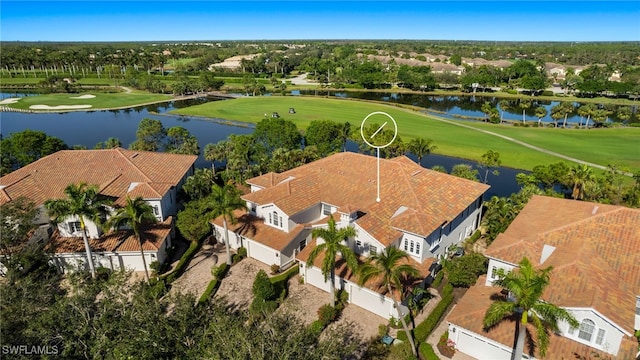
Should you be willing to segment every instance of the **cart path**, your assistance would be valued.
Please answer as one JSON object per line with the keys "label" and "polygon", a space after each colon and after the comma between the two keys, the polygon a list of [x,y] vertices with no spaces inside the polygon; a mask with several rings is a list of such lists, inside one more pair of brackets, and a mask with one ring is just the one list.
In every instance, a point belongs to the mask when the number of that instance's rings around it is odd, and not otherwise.
{"label": "cart path", "polygon": [[[462,123],[459,121],[443,119],[444,118],[428,114],[429,117],[439,121],[458,126],[477,131],[501,138],[531,149],[550,155],[558,157],[566,160],[596,168],[603,170],[608,170],[608,167],[575,158],[539,147],[507,136],[490,131],[476,128]],[[634,174],[627,172],[618,171],[618,173],[626,176],[633,177]]]}

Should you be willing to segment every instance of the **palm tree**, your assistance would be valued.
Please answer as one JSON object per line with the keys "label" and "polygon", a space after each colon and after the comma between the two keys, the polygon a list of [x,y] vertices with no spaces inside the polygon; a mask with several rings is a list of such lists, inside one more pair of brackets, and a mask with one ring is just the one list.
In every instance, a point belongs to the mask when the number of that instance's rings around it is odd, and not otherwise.
{"label": "palm tree", "polygon": [[521,100],[519,105],[523,112],[523,124],[526,124],[526,109],[530,108],[532,105],[532,101],[528,99],[524,99],[522,100]]}
{"label": "palm tree", "polygon": [[220,216],[223,216],[224,238],[226,248],[227,262],[228,266],[232,264],[228,233],[228,223],[235,224],[237,221],[233,213],[237,210],[247,210],[246,203],[240,198],[238,190],[234,186],[227,184],[223,185],[225,186],[213,185],[212,190],[210,207],[212,217],[216,218]]}
{"label": "palm tree", "polygon": [[542,118],[546,116],[548,112],[546,108],[543,106],[539,106],[535,108],[535,115],[538,119],[538,128],[541,124],[541,122]]}
{"label": "palm tree", "polygon": [[321,270],[326,282],[330,278],[330,303],[333,308],[335,305],[335,270],[338,253],[343,258],[347,266],[355,273],[358,267],[358,262],[356,256],[351,248],[342,243],[351,237],[356,237],[356,230],[350,226],[338,229],[336,227],[336,223],[331,214],[328,221],[328,228],[316,228],[312,230],[312,235],[313,239],[322,238],[324,242],[317,245],[311,252],[307,261],[307,266],[312,266],[314,261],[320,253],[324,252],[324,258],[322,262]]}
{"label": "palm tree", "polygon": [[583,165],[576,165],[569,169],[567,176],[567,180],[572,187],[572,193],[571,195],[573,199],[583,199],[584,195],[584,188],[594,180],[594,176],[591,168],[586,165],[582,164]]}
{"label": "palm tree", "polygon": [[438,146],[432,145],[433,140],[429,139],[419,138],[414,138],[408,143],[407,150],[411,152],[416,155],[418,160],[417,163],[420,164],[423,157],[429,154],[435,150]]}
{"label": "palm tree", "polygon": [[530,261],[525,257],[519,262],[519,270],[507,272],[502,269],[497,270],[498,280],[494,281],[494,285],[509,291],[509,296],[500,296],[491,304],[486,313],[483,322],[484,328],[491,328],[504,320],[516,317],[516,326],[515,335],[517,339],[510,359],[521,359],[524,348],[526,326],[530,320],[536,329],[539,351],[543,358],[546,354],[550,338],[550,331],[559,332],[558,321],[567,321],[572,328],[576,328],[580,325],[570,312],[553,304],[543,301],[541,297],[550,280],[551,266],[544,269],[535,269]]}
{"label": "palm tree", "polygon": [[64,221],[70,217],[78,217],[79,221],[90,271],[93,278],[95,278],[95,269],[86,231],[86,220],[93,221],[98,227],[101,223],[102,208],[110,203],[108,200],[99,198],[99,189],[96,185],[89,186],[85,183],[69,184],[63,192],[67,195],[67,199],[52,199],[45,201],[44,205],[51,217],[54,224],[58,224]]}
{"label": "palm tree", "polygon": [[107,220],[105,227],[118,229],[123,226],[130,228],[133,230],[134,235],[138,241],[146,277],[148,283],[150,280],[143,248],[143,243],[147,240],[143,238],[142,226],[157,223],[153,208],[141,197],[137,197],[133,200],[127,195],[125,206],[117,209],[115,213]]}
{"label": "palm tree", "polygon": [[500,122],[501,124],[504,117],[504,113],[505,111],[509,111],[511,108],[511,103],[510,101],[505,99],[506,100],[500,100],[498,104],[501,110],[502,110],[501,115]]}
{"label": "palm tree", "polygon": [[577,109],[578,113],[581,117],[586,117],[586,120],[585,127],[589,128],[588,127],[589,120],[594,113],[597,109],[596,105],[591,103],[587,104],[586,104],[579,106],[578,111]]}
{"label": "palm tree", "polygon": [[378,254],[372,255],[369,261],[360,267],[359,274],[359,283],[361,286],[370,280],[374,279],[379,280],[379,283],[386,288],[388,295],[393,299],[395,308],[398,309],[400,319],[404,330],[410,342],[414,356],[417,356],[416,346],[412,334],[407,325],[404,317],[400,310],[399,303],[393,293],[394,288],[402,297],[403,289],[401,279],[418,277],[420,273],[415,267],[406,262],[410,259],[407,253],[395,247],[390,246]]}

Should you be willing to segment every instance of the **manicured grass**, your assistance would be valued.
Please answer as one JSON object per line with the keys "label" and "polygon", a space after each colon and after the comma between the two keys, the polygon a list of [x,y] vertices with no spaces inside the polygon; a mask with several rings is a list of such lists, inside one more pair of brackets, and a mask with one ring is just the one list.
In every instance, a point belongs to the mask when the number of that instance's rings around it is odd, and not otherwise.
{"label": "manicured grass", "polygon": [[[536,165],[563,161],[560,158],[533,150],[498,137],[433,119],[419,112],[398,106],[361,101],[327,98],[267,96],[268,97],[246,97],[230,100],[213,102],[171,111],[177,114],[220,118],[245,122],[256,123],[263,119],[266,113],[269,117],[274,112],[278,112],[281,117],[294,121],[300,129],[306,129],[312,120],[330,120],[338,122],[348,122],[358,127],[363,119],[369,114],[375,111],[383,111],[393,116],[398,125],[399,134],[405,142],[416,137],[432,138],[437,148],[436,153],[478,161],[487,150],[499,151],[503,166],[530,170]],[[533,144],[555,152],[567,152],[567,155],[586,161],[606,165],[610,163],[627,165],[635,169],[640,169],[640,161],[637,149],[640,138],[640,128],[575,130],[524,128],[465,122],[475,128],[484,129],[516,138],[528,142],[530,137]],[[372,119],[381,124],[387,119],[381,116]],[[289,107],[295,108],[296,114],[288,114]]]}
{"label": "manicured grass", "polygon": [[[35,96],[31,96],[23,98],[16,103],[3,105],[10,107],[22,109],[28,109],[32,105],[46,105],[50,106],[65,105],[93,105],[88,110],[97,109],[118,108],[171,99],[170,95],[152,94],[139,92],[125,93],[112,93],[86,92],[88,93],[68,94],[47,94]],[[88,94],[95,95],[95,98],[81,99],[73,98]]]}

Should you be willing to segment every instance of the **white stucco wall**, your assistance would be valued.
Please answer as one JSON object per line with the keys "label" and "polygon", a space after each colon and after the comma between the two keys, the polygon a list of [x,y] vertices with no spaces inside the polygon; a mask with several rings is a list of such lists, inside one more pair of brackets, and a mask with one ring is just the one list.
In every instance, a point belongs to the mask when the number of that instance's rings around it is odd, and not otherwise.
{"label": "white stucco wall", "polygon": [[[599,350],[604,351],[613,355],[617,355],[624,334],[621,329],[616,326],[607,318],[593,309],[566,308],[575,317],[578,322],[582,322],[584,319],[588,319],[594,322],[595,328],[589,341],[579,338],[579,331],[577,328],[573,334],[569,334],[569,325],[565,322],[561,322],[559,325],[562,335],[575,341],[589,346]],[[597,335],[599,329],[603,329],[605,332],[602,344],[600,345],[596,344]],[[629,334],[627,335],[631,336],[634,334]]]}
{"label": "white stucco wall", "polygon": [[[287,232],[289,232],[290,227],[289,216],[283,211],[276,206],[272,204],[267,204],[269,205],[258,206],[256,210],[256,216],[263,218],[265,224],[281,230]],[[278,216],[278,226],[272,225],[274,213]],[[271,223],[270,220],[270,213],[271,215]]]}
{"label": "white stucco wall", "polygon": [[[125,270],[144,271],[142,259],[139,251],[131,252],[108,253],[100,252],[96,252],[92,253],[95,268],[103,267],[113,270]],[[57,253],[53,258],[53,262],[62,272],[73,271],[89,271],[89,267],[87,262],[85,253]],[[156,260],[158,256],[157,251],[145,251],[145,256],[147,263],[148,271],[151,262]]]}
{"label": "white stucco wall", "polygon": [[[385,247],[372,236],[365,230],[356,223],[353,224],[356,231],[356,237],[352,240],[350,240],[349,244],[354,250],[357,254],[366,256],[370,256],[370,246],[372,245],[376,247],[379,254]],[[355,247],[356,241],[360,241],[362,245],[361,247]]]}
{"label": "white stucco wall", "polygon": [[[69,226],[69,222],[79,222],[80,220],[78,216],[69,216],[62,222],[58,224],[58,228],[61,236],[66,237],[82,237],[82,231],[76,231],[72,232]],[[96,224],[89,220],[85,218],[84,220],[88,238],[98,238],[101,233]]]}
{"label": "white stucco wall", "polygon": [[511,264],[491,258],[490,257],[489,261],[486,280],[485,282],[485,286],[492,286],[493,282],[498,279],[494,270],[502,269],[506,272],[510,272],[517,267],[513,264]]}

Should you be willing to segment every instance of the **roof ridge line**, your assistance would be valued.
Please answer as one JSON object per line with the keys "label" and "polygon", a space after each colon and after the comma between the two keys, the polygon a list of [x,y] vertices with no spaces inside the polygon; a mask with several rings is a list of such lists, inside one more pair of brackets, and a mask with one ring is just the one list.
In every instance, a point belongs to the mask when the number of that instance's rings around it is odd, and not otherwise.
{"label": "roof ridge line", "polygon": [[[615,207],[607,211],[601,213],[593,214],[585,218],[574,221],[548,230],[544,232],[538,233],[538,238],[544,235],[546,235],[552,232],[559,231],[573,226],[574,227],[577,225],[583,224],[584,222],[591,221],[595,219],[600,218],[611,213],[626,209],[626,208],[620,206],[614,205],[610,205]],[[598,204],[594,206],[599,206]]]}
{"label": "roof ridge line", "polygon": [[153,181],[138,167],[122,152],[123,148],[114,148],[113,150],[117,151],[125,160],[126,161],[132,166],[145,178],[146,178],[149,183],[150,183]]}

